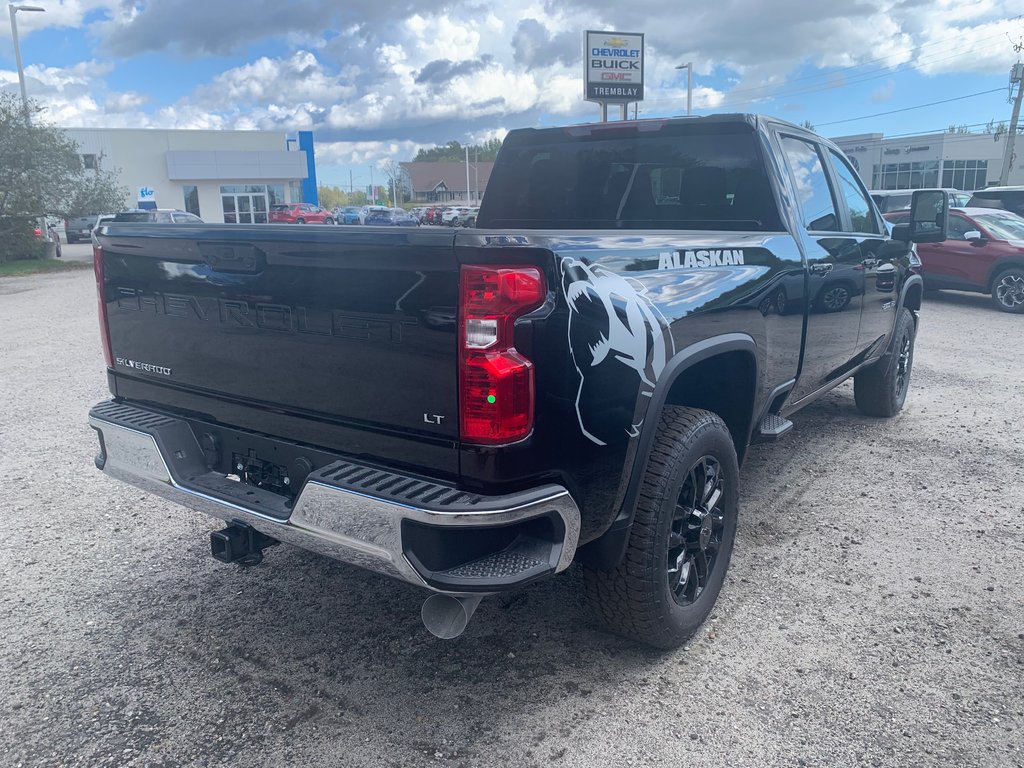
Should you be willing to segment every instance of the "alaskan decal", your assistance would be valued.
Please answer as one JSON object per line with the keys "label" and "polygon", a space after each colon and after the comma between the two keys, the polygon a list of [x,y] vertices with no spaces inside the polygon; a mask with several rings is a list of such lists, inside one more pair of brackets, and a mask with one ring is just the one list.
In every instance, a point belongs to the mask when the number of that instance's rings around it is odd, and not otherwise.
{"label": "alaskan decal", "polygon": [[737,266],[745,264],[745,255],[743,249],[703,249],[701,250],[694,250],[663,252],[659,254],[659,269],[665,270],[674,269],[690,269],[723,266]]}
{"label": "alaskan decal", "polygon": [[[665,318],[646,294],[646,288],[638,281],[626,278],[599,265],[591,265],[573,258],[565,258],[561,264],[563,289],[569,309],[568,338],[569,349],[580,379],[575,406],[582,434],[593,443],[602,446],[624,437],[637,437],[640,425],[632,422],[636,397],[651,396],[658,378],[675,349]],[[623,398],[622,392],[636,392],[635,398]]]}

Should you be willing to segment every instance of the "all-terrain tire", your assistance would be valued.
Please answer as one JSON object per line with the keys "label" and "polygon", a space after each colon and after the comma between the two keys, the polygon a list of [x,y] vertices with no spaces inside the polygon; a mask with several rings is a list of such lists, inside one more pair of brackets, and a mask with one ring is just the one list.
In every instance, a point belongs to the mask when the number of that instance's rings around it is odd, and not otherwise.
{"label": "all-terrain tire", "polygon": [[895,327],[893,346],[889,352],[873,365],[858,372],[854,378],[854,390],[856,407],[865,415],[884,418],[895,416],[903,407],[911,379],[916,331],[916,325],[910,309],[902,308]]}
{"label": "all-terrain tire", "polygon": [[[716,414],[705,410],[667,406],[663,412],[640,489],[637,507],[624,558],[614,570],[602,570],[584,566],[584,583],[590,605],[609,630],[663,650],[677,647],[696,632],[711,612],[722,586],[735,540],[738,511],[738,463],[730,430]],[[707,542],[715,541],[714,554],[704,561],[705,584],[692,592],[680,578],[679,552],[691,551],[688,545],[680,545],[678,531],[692,530],[696,516],[687,514],[694,473],[700,474],[701,462],[709,460],[704,466],[714,465],[721,484],[717,502],[708,505],[708,517],[721,523]],[[699,579],[701,571],[694,560],[693,571],[687,566],[686,573]],[[699,525],[697,547],[705,539]]]}

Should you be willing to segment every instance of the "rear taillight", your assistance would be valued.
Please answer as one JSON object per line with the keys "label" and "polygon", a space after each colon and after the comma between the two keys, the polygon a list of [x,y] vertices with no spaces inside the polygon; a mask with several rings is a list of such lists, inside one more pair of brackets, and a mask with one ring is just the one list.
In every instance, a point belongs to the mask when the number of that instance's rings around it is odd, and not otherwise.
{"label": "rear taillight", "polygon": [[460,281],[460,436],[464,442],[491,445],[509,443],[525,438],[532,431],[534,418],[534,364],[514,348],[514,326],[516,318],[540,306],[545,300],[546,290],[543,274],[535,267],[467,266],[462,266]]}
{"label": "rear taillight", "polygon": [[107,368],[113,368],[113,361],[104,284],[103,248],[98,244],[93,247],[94,257],[94,271],[96,283],[98,307],[98,313],[101,337],[106,364]]}

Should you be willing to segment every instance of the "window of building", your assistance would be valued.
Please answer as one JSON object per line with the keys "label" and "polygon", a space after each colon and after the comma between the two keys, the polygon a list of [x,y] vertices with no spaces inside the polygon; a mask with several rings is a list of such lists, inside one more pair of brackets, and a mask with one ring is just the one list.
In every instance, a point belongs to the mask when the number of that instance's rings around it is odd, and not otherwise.
{"label": "window of building", "polygon": [[224,219],[225,223],[253,224],[267,223],[268,199],[271,188],[279,189],[281,185],[249,184],[220,185]]}
{"label": "window of building", "polygon": [[942,175],[942,186],[946,188],[954,188],[969,191],[986,188],[987,180],[987,160],[960,160],[952,161],[948,160],[943,162]]}
{"label": "window of building", "polygon": [[851,222],[851,232],[878,234],[878,230],[868,197],[857,182],[855,173],[840,155],[830,150],[833,166],[839,179],[839,192],[841,200],[845,202],[848,210]]}
{"label": "window of building", "polygon": [[91,170],[95,171],[98,170],[98,159],[96,154],[82,154],[82,163],[85,170]]}
{"label": "window of building", "polygon": [[887,163],[874,166],[872,178],[872,188],[884,190],[932,188],[939,186],[939,175],[940,161],[926,161]]}
{"label": "window of building", "polygon": [[184,210],[196,216],[201,216],[200,212],[198,190],[197,186],[193,185],[183,185],[184,206]]}
{"label": "window of building", "polygon": [[782,144],[791,169],[796,188],[797,201],[804,215],[806,226],[809,231],[839,231],[840,221],[827,179],[817,150],[813,144],[804,140],[792,137],[783,137]]}
{"label": "window of building", "polygon": [[289,182],[289,202],[296,203],[303,201],[303,196],[301,183],[297,181]]}

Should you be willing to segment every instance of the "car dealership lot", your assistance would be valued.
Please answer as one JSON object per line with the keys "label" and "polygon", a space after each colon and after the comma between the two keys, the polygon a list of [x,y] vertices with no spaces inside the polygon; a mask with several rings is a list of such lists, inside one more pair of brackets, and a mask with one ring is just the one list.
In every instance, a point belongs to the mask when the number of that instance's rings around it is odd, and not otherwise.
{"label": "car dealership lot", "polygon": [[848,384],[795,417],[796,439],[754,448],[744,468],[740,528],[732,569],[714,616],[685,650],[661,655],[599,632],[580,603],[575,571],[510,595],[485,599],[463,638],[448,643],[431,638],[418,619],[424,593],[286,546],[272,548],[262,566],[245,571],[211,559],[206,534],[218,524],[104,477],[92,465],[96,442],[85,422],[87,408],[107,395],[90,271],[0,280],[0,391],[7,406],[0,418],[0,474],[6,526],[0,562],[0,765],[462,765],[469,766],[732,765],[1024,765],[1024,452],[1019,437],[1024,415],[1024,386],[1019,351],[1024,318],[996,312],[985,296],[953,293],[926,298],[911,391],[904,413],[890,422],[860,417]]}

